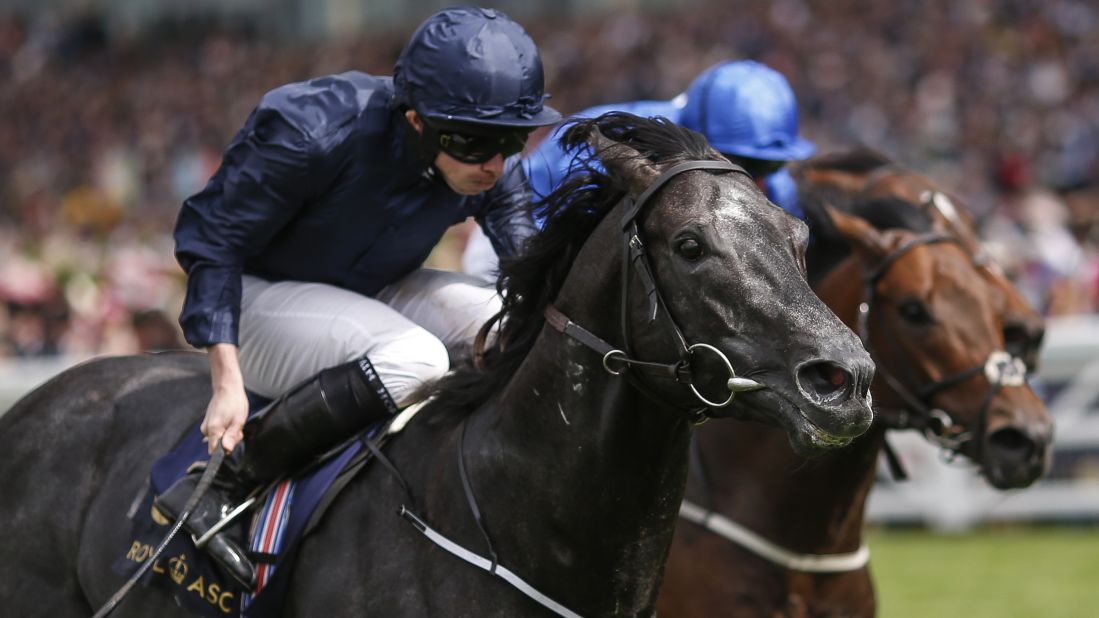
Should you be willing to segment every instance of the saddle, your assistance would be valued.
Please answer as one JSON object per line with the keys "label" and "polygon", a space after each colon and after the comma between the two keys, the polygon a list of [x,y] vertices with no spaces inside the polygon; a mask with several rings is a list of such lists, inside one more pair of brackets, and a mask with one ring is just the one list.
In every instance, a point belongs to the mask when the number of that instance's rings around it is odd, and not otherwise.
{"label": "saddle", "polygon": [[[214,617],[253,617],[276,615],[280,613],[291,569],[286,568],[294,559],[301,542],[316,526],[339,493],[373,458],[373,452],[394,437],[427,402],[411,405],[395,417],[374,427],[327,454],[307,469],[290,478],[275,482],[261,495],[254,512],[244,514],[228,523],[226,529],[245,542],[258,566],[255,590],[244,590],[184,534],[177,535],[143,579],[143,585],[160,589],[182,607],[196,615]],[[172,523],[160,517],[152,507],[154,497],[196,466],[203,466],[209,457],[201,432],[196,426],[184,436],[172,451],[153,464],[148,481],[131,506],[128,515],[131,520],[131,540],[126,552],[111,568],[117,573],[128,578],[140,567],[166,535]],[[263,408],[254,399],[251,406],[253,412]]]}

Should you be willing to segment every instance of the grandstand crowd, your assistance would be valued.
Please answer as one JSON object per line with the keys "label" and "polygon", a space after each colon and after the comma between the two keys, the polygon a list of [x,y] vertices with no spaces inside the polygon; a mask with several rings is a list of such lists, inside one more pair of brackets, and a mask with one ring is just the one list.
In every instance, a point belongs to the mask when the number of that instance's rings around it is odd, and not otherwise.
{"label": "grandstand crowd", "polygon": [[[623,11],[570,17],[516,14],[540,46],[555,107],[566,113],[600,103],[675,96],[704,68],[727,58],[755,58],[786,74],[801,102],[803,133],[824,152],[867,145],[953,189],[980,218],[987,243],[1034,303],[1048,314],[1090,313],[1099,308],[1099,41],[1099,7],[1085,0],[981,0],[967,1],[776,0],[772,2],[687,3],[673,12]],[[412,25],[320,43],[289,42],[262,36],[242,21],[173,21],[125,34],[97,13],[29,15],[0,12],[0,331],[0,356],[112,353],[183,347],[176,323],[185,280],[173,257],[171,231],[181,201],[202,187],[217,166],[221,150],[265,91],[286,82],[352,69],[388,75]],[[460,241],[443,250],[438,263],[456,264]]]}

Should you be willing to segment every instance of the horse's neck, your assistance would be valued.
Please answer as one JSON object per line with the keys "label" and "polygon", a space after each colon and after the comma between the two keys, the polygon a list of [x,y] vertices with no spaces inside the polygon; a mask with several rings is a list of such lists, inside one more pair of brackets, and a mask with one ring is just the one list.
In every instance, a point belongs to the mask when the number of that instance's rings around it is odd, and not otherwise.
{"label": "horse's neck", "polygon": [[[547,326],[501,395],[478,413],[468,441],[478,440],[478,449],[467,449],[473,475],[480,487],[493,488],[491,497],[485,491],[484,511],[509,513],[523,525],[496,528],[493,532],[504,561],[509,547],[535,569],[534,581],[559,581],[583,613],[634,615],[652,613],[686,480],[689,426],[682,416],[653,404],[622,378],[607,374],[597,353]],[[580,303],[573,294],[561,293],[560,308],[574,321],[610,342],[618,340],[618,259],[607,260],[605,243],[601,261],[581,253],[564,289],[580,281],[592,298]],[[597,242],[618,244],[610,237]]]}
{"label": "horse's neck", "polygon": [[493,527],[493,534],[503,562],[511,556],[522,556],[532,582],[554,582],[566,591],[560,601],[586,615],[649,615],[653,610],[686,480],[688,425],[667,411],[657,412],[626,383],[603,372],[598,354],[563,339],[559,333],[546,331],[510,386],[479,423],[481,445],[471,466],[478,486],[492,489],[482,506],[485,513],[506,513],[514,525]]}

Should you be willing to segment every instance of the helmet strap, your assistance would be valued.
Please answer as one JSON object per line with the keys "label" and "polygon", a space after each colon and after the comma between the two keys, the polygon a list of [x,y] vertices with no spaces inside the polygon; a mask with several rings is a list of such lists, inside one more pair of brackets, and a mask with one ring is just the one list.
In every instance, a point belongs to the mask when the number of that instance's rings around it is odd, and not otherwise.
{"label": "helmet strap", "polygon": [[403,125],[406,143],[416,154],[418,159],[428,168],[430,175],[434,178],[438,178],[441,174],[434,164],[440,149],[438,132],[425,123],[421,122],[423,128],[422,132],[418,132],[408,120],[405,114],[409,107],[402,105],[397,108]]}

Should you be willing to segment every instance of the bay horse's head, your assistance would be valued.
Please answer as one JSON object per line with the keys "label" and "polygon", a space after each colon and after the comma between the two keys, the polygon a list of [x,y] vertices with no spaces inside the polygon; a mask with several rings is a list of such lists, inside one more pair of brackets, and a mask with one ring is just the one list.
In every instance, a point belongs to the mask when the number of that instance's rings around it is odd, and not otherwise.
{"label": "bay horse's head", "polygon": [[896,198],[917,205],[930,220],[935,230],[955,236],[983,267],[981,275],[998,291],[1002,306],[1000,312],[1003,325],[1006,350],[1025,360],[1031,372],[1036,370],[1041,345],[1045,332],[1044,318],[1040,315],[983,250],[972,215],[959,197],[944,189],[929,177],[895,164],[885,156],[869,149],[863,148],[813,158],[801,166],[797,172],[801,184],[816,196],[837,203],[872,200],[878,198]]}
{"label": "bay horse's head", "polygon": [[932,218],[916,204],[894,198],[863,201],[853,207],[855,215],[829,210],[832,225],[852,249],[853,259],[825,276],[815,287],[823,299],[848,305],[840,314],[857,320],[857,328],[878,365],[876,389],[879,420],[893,427],[919,429],[944,448],[975,460],[991,484],[1000,489],[1028,486],[1041,476],[1048,464],[1052,424],[1045,406],[1027,382],[1027,364],[1010,338],[1014,316],[1004,287],[1014,289],[973,253],[965,240],[937,228]]}
{"label": "bay horse's head", "polygon": [[[661,119],[644,119],[626,114],[611,114],[574,123],[563,136],[566,145],[595,151],[586,173],[576,173],[544,203],[548,224],[544,237],[580,218],[601,219],[572,264],[555,303],[579,325],[600,333],[618,348],[603,359],[609,372],[628,370],[631,380],[658,400],[680,409],[706,408],[708,415],[757,419],[785,427],[796,450],[805,454],[846,444],[867,429],[872,420],[869,391],[874,366],[857,337],[816,297],[805,280],[806,225],[770,203],[747,174],[734,169],[698,135]],[[719,162],[727,169],[682,169],[687,161]],[[659,369],[640,361],[664,364]]]}

